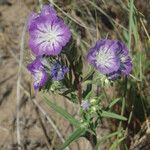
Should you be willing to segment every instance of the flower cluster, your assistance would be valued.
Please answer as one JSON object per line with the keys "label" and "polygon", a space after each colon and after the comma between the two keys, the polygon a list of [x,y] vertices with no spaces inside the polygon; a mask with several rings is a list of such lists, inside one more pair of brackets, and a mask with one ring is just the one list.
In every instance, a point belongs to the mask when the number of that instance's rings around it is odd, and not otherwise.
{"label": "flower cluster", "polygon": [[[48,76],[50,75],[52,80],[58,81],[63,79],[66,73],[69,71],[67,67],[63,66],[60,62],[56,60],[54,56],[58,56],[61,52],[63,48],[69,41],[71,37],[71,33],[67,25],[65,25],[64,21],[58,17],[56,12],[54,8],[50,5],[44,5],[40,13],[36,13],[32,12],[28,19],[28,23],[27,26],[29,34],[29,45],[33,53],[38,57],[27,67],[34,77],[34,88],[37,90],[44,86],[48,80]],[[114,80],[122,74],[129,76],[128,75],[130,74],[132,67],[131,59],[129,55],[127,47],[121,41],[115,40],[110,40],[107,39],[103,40],[98,40],[95,46],[90,49],[87,58],[88,62],[94,66],[100,73],[107,76],[109,80]],[[48,63],[49,67],[44,65],[43,60],[44,56],[49,57],[53,56],[53,62]],[[85,101],[83,104],[83,109],[87,109],[89,107]]]}
{"label": "flower cluster", "polygon": [[128,76],[130,74],[132,67],[131,59],[128,53],[128,49],[127,48],[121,41],[115,40],[101,40],[97,41],[95,46],[90,49],[88,54],[87,57],[88,62],[94,66],[99,72],[108,76],[108,79],[114,80],[115,79],[122,74],[124,74]]}
{"label": "flower cluster", "polygon": [[85,112],[87,111],[91,113],[92,114],[101,109],[101,106],[99,106],[99,100],[96,98],[91,98],[93,99],[88,99],[82,100],[81,105],[82,110]]}
{"label": "flower cluster", "polygon": [[44,62],[46,62],[45,58],[40,57],[36,57],[36,59],[31,63],[27,66],[27,68],[31,73],[33,75],[34,81],[34,89],[37,90],[41,88],[47,83],[49,74],[50,74],[51,79],[55,81],[59,81],[63,79],[64,79],[65,74],[69,71],[68,67],[61,65],[59,61],[54,61],[53,63],[49,64],[49,66],[51,68],[46,67],[48,66],[48,64]]}
{"label": "flower cluster", "polygon": [[70,70],[65,66],[63,66],[60,64],[61,63],[57,61],[53,63],[51,69],[51,76],[53,80],[57,80],[58,81],[63,79],[65,74]]}
{"label": "flower cluster", "polygon": [[68,27],[68,26],[65,25],[63,20],[58,17],[53,7],[48,5],[44,5],[42,9],[40,14],[35,13],[33,12],[30,16],[28,20],[28,29],[30,37],[29,41],[29,45],[34,54],[35,54],[38,56],[46,55],[50,56],[51,55],[56,56],[60,53],[62,49],[69,41],[71,37],[71,33]]}
{"label": "flower cluster", "polygon": [[68,26],[65,25],[63,20],[58,17],[56,12],[54,8],[52,6],[48,5],[44,5],[42,8],[41,12],[39,14],[37,13],[32,12],[28,19],[27,27],[28,29],[30,39],[29,40],[29,45],[32,51],[36,56],[37,57],[32,63],[27,66],[28,70],[30,71],[34,78],[34,86],[35,90],[39,89],[45,85],[48,80],[48,74],[50,74],[52,79],[55,80],[62,80],[64,77],[65,73],[69,72],[68,71],[67,67],[63,66],[57,61],[58,62],[53,62],[50,69],[46,69],[47,67],[43,62],[43,58],[44,56],[48,56],[50,57],[59,55],[62,50],[62,49],[69,41],[71,37],[71,33],[68,27]]}

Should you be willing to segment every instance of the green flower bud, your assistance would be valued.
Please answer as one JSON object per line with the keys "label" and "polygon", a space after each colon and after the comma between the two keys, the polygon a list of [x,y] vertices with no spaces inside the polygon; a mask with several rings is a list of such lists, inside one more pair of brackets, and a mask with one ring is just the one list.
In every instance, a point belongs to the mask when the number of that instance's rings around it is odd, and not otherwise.
{"label": "green flower bud", "polygon": [[90,110],[91,110],[91,113],[95,113],[97,110],[97,106],[92,106]]}
{"label": "green flower bud", "polygon": [[106,80],[104,81],[106,85],[110,84],[110,81],[108,79],[104,79]]}
{"label": "green flower bud", "polygon": [[97,103],[97,100],[93,98],[90,100],[91,105],[92,104],[93,105]]}
{"label": "green flower bud", "polygon": [[83,122],[81,126],[81,127],[86,128],[88,127],[88,123],[87,122]]}

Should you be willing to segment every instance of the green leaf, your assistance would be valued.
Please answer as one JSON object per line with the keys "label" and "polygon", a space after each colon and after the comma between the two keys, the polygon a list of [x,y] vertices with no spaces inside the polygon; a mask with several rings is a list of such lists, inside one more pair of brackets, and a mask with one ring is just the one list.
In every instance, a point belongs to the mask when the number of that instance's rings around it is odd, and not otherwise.
{"label": "green leaf", "polygon": [[45,100],[48,105],[49,106],[55,111],[61,115],[66,119],[73,125],[76,127],[78,127],[82,124],[70,114],[62,108],[49,100],[45,97]]}
{"label": "green leaf", "polygon": [[101,116],[104,117],[108,118],[112,118],[125,121],[128,119],[125,117],[112,112],[102,111]]}
{"label": "green leaf", "polygon": [[82,127],[79,128],[71,134],[68,138],[63,144],[64,145],[60,145],[62,146],[58,149],[62,150],[66,148],[72,141],[76,140],[80,137],[83,136],[86,131],[86,129]]}
{"label": "green leaf", "polygon": [[76,72],[79,76],[82,75],[83,65],[82,55],[81,57],[80,55],[78,59],[75,63]]}
{"label": "green leaf", "polygon": [[124,140],[125,140],[126,137],[122,137],[122,138],[115,140],[109,149],[110,150],[116,150],[118,145]]}
{"label": "green leaf", "polygon": [[94,76],[93,67],[92,69],[88,74],[83,80],[86,80],[83,82],[90,82],[86,84],[88,85],[87,86],[86,89],[83,93],[83,98],[84,98],[91,92],[92,88],[92,84],[93,74]]}
{"label": "green leaf", "polygon": [[98,150],[99,145],[104,141],[114,136],[118,135],[121,131],[118,131],[111,133],[104,136],[98,141],[96,145],[95,150]]}
{"label": "green leaf", "polygon": [[110,103],[109,108],[112,108],[117,102],[121,100],[122,99],[119,98],[115,99]]}

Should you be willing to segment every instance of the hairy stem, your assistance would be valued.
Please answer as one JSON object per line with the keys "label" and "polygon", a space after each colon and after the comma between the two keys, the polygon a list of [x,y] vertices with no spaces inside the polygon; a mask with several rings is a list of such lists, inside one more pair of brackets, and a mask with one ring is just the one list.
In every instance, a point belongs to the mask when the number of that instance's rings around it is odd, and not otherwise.
{"label": "hairy stem", "polygon": [[77,90],[78,100],[79,100],[79,104],[81,104],[82,98],[82,83],[81,85],[82,81],[80,80],[80,76],[81,75],[77,74],[75,66],[72,61],[72,60],[69,59],[69,57],[67,57],[68,61],[69,61],[74,75],[75,79],[76,86]]}

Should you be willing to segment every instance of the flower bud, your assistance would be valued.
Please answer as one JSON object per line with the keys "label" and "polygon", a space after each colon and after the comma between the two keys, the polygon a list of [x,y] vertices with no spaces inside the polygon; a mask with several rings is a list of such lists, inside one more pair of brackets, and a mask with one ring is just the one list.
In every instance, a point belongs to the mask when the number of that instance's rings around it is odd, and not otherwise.
{"label": "flower bud", "polygon": [[89,109],[90,105],[91,104],[87,101],[89,100],[83,100],[81,104],[82,109],[85,111],[87,111]]}
{"label": "flower bud", "polygon": [[95,103],[96,105],[97,100],[93,98],[90,100],[90,103],[94,105]]}
{"label": "flower bud", "polygon": [[95,113],[97,110],[97,106],[92,106],[91,109],[91,113]]}

